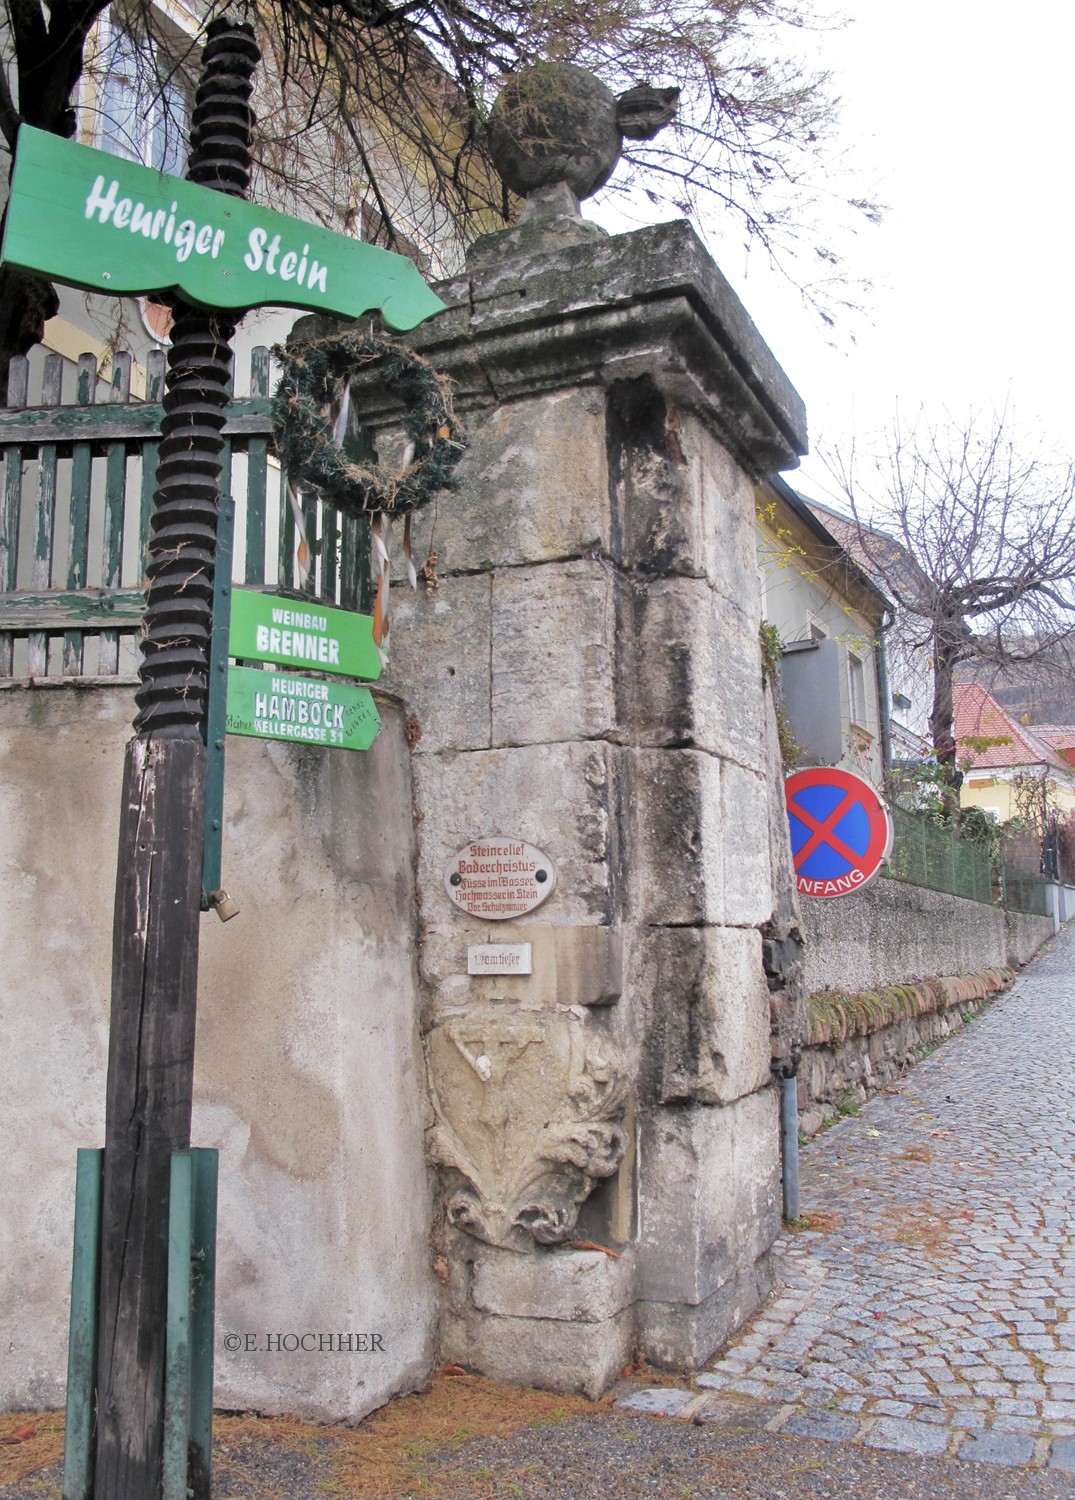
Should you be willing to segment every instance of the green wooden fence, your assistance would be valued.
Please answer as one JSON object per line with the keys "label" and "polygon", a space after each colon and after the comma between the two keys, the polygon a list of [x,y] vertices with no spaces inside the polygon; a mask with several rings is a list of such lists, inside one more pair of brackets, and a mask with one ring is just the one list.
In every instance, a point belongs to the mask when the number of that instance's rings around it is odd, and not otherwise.
{"label": "green wooden fence", "polygon": [[[163,406],[165,354],[155,350],[146,361],[146,400],[131,400],[131,356],[118,352],[104,376],[93,355],[81,355],[76,368],[55,353],[45,356],[39,403],[29,403],[30,365],[25,358],[11,361],[6,409],[0,410],[0,678],[131,676],[137,669],[137,638],[144,609],[143,582]],[[369,609],[369,525],[326,510],[312,494],[301,497],[303,523],[312,554],[310,576],[302,587],[296,560],[297,523],[273,446],[269,396],[270,352],[262,346],[252,351],[248,393],[229,402],[221,485],[237,502],[234,582],[305,594],[349,608]]]}

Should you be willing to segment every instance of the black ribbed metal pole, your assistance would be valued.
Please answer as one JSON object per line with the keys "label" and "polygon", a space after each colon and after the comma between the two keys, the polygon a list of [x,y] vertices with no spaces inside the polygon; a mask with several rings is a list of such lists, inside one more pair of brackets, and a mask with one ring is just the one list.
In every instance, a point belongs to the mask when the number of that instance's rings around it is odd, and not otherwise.
{"label": "black ribbed metal pole", "polygon": [[[176,306],[150,544],[149,585],[135,738],[126,747],[115,908],[104,1166],[94,1500],[155,1500],[160,1495],[164,1400],[169,1175],[171,1154],[190,1143],[206,759],[205,737],[220,466],[235,314],[226,317],[182,304]],[[210,24],[194,114],[188,179],[240,197],[249,182],[252,76],[259,56],[251,28],[222,19]],[[207,1482],[192,1473],[195,1500],[207,1500]]]}
{"label": "black ribbed metal pole", "polygon": [[[223,426],[231,372],[234,317],[178,304],[175,309],[150,545],[149,588],[136,728],[142,734],[204,739],[212,613],[214,560]],[[259,54],[250,28],[220,20],[210,24],[203,60],[204,74],[195,99],[188,180],[234,196],[244,196],[249,181],[252,77]]]}

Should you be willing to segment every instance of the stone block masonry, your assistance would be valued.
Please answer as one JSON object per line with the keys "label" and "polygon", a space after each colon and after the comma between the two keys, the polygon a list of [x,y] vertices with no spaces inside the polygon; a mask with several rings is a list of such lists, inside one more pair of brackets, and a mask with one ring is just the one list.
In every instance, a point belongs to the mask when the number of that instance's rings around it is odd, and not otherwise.
{"label": "stone block masonry", "polygon": [[[442,1281],[441,1357],[504,1379],[598,1395],[636,1355],[671,1366],[698,1366],[766,1296],[780,1207],[778,1099],[771,1082],[771,1006],[762,930],[785,938],[795,923],[779,765],[772,752],[758,638],[760,603],[753,541],[755,479],[795,463],[806,441],[801,403],[689,227],[678,223],[608,240],[584,234],[551,247],[538,236],[482,241],[465,277],[439,288],[451,311],[409,336],[419,351],[452,376],[470,439],[458,492],[439,501],[434,541],[441,584],[430,594],[396,590],[389,686],[405,697],[411,714],[418,851],[419,965],[433,1120],[427,1140],[438,1182],[435,1240]],[[494,834],[534,844],[556,864],[556,890],[538,909],[507,924],[466,916],[447,898],[443,870],[465,844]],[[468,975],[467,948],[484,942],[531,943],[532,973]],[[360,393],[387,450],[397,416],[373,388]]]}

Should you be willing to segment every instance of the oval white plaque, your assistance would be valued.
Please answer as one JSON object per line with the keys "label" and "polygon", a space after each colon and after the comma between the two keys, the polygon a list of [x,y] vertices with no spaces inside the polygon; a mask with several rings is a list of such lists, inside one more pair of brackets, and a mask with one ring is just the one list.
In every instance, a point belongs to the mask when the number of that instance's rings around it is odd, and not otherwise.
{"label": "oval white plaque", "polygon": [[510,920],[531,911],[549,896],[556,885],[555,865],[542,850],[517,839],[492,837],[474,841],[460,850],[445,870],[445,888],[453,906],[470,915],[490,920]]}

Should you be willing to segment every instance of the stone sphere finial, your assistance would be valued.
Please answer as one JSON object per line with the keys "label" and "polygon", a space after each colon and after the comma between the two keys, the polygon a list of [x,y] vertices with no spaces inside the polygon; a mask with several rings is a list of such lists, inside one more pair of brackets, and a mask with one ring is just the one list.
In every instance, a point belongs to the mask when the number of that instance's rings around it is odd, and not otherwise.
{"label": "stone sphere finial", "polygon": [[494,104],[488,128],[488,144],[493,162],[508,188],[523,197],[564,182],[578,201],[591,195],[607,182],[620,156],[623,138],[649,139],[674,118],[679,90],[638,86],[617,97],[594,75],[571,63],[541,63],[518,74],[507,83]]}

